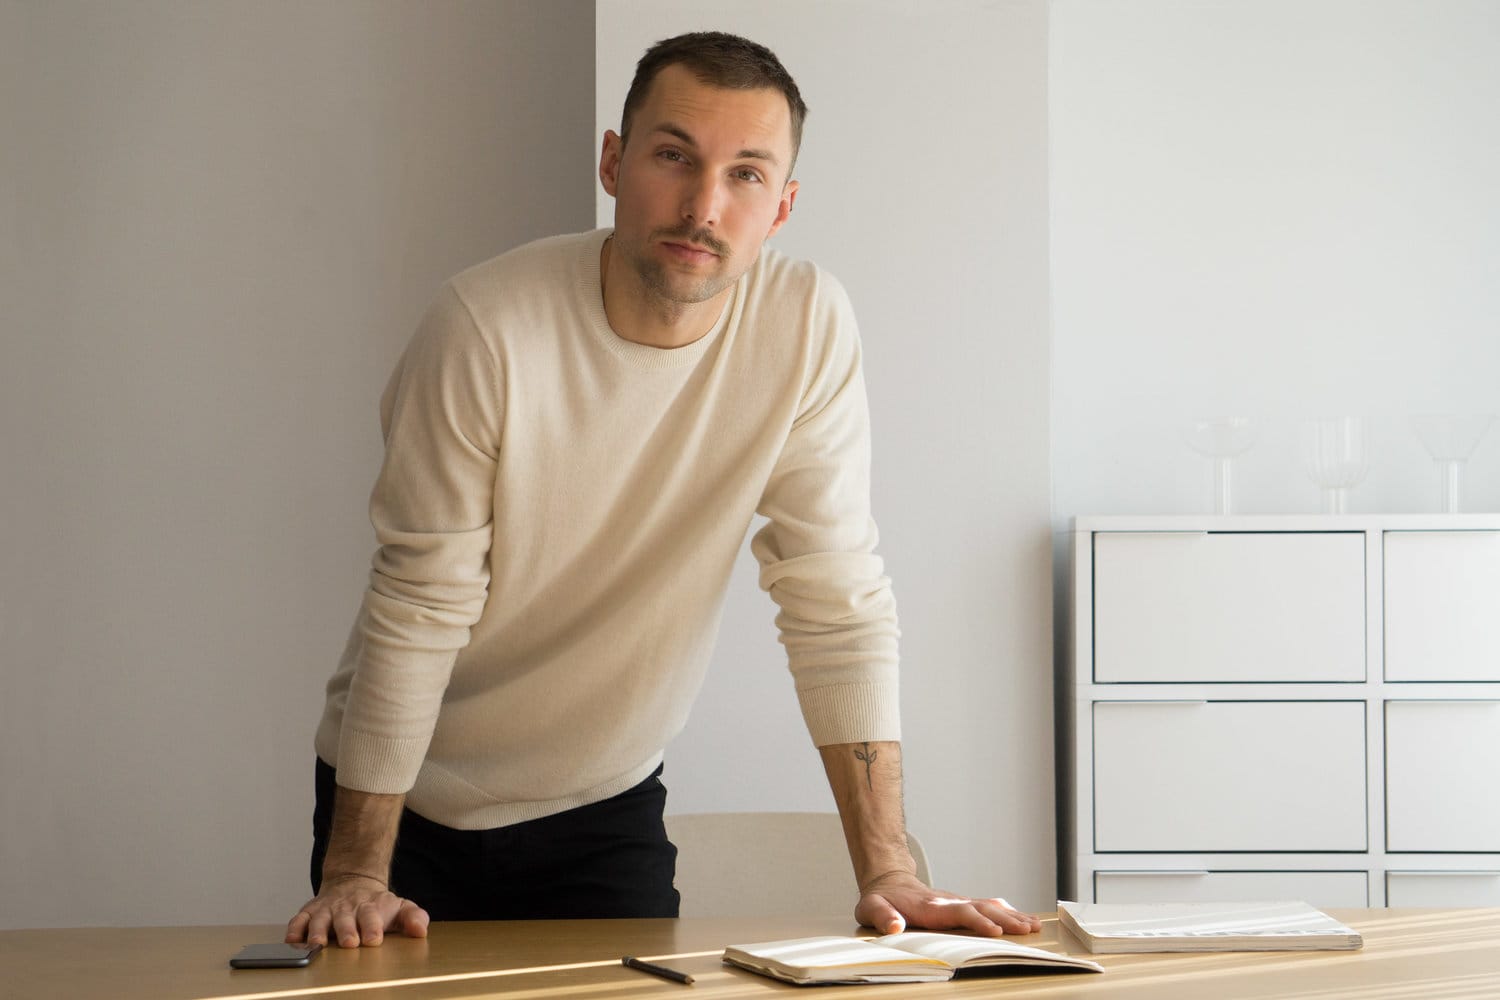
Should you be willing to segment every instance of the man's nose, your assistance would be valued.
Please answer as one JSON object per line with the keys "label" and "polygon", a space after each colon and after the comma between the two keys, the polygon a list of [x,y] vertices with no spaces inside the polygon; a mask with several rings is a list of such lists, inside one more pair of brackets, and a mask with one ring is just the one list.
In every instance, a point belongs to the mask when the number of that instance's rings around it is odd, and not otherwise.
{"label": "man's nose", "polygon": [[695,179],[684,194],[682,209],[684,219],[695,225],[704,226],[716,225],[721,211],[723,194],[723,186],[717,178],[705,176]]}

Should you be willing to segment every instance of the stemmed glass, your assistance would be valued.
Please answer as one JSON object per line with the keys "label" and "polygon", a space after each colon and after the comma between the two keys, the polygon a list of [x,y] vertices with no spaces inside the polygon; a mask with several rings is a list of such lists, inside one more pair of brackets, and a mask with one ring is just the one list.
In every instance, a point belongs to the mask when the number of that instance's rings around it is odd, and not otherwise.
{"label": "stemmed glass", "polygon": [[1422,414],[1411,417],[1412,424],[1424,446],[1437,463],[1439,474],[1440,509],[1445,513],[1458,513],[1460,509],[1460,496],[1462,472],[1466,462],[1494,419],[1494,414]]}
{"label": "stemmed glass", "polygon": [[1195,451],[1214,460],[1214,513],[1227,514],[1232,512],[1233,460],[1254,445],[1258,434],[1252,418],[1222,416],[1192,419],[1183,430],[1185,442]]}
{"label": "stemmed glass", "polygon": [[1304,426],[1303,447],[1304,466],[1312,480],[1322,488],[1322,510],[1326,515],[1347,513],[1348,493],[1362,481],[1368,470],[1368,458],[1366,452],[1367,423],[1363,417],[1338,417],[1309,420]]}

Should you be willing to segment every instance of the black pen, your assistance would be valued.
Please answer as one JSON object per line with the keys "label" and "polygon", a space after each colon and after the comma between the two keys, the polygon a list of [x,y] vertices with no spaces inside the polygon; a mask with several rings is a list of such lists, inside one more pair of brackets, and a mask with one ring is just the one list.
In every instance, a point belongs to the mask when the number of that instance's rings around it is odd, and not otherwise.
{"label": "black pen", "polygon": [[622,965],[652,974],[673,981],[690,985],[694,983],[694,978],[690,975],[629,956],[621,958]]}

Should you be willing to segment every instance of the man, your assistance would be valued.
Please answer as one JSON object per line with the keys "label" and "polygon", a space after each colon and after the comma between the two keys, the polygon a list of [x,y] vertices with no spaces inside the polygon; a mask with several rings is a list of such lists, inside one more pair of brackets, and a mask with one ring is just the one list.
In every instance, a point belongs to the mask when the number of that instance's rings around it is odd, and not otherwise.
{"label": "man", "polygon": [[542,240],[470,269],[449,282],[428,312],[381,400],[387,455],[370,504],[378,539],[371,580],[317,733],[319,791],[312,876],[316,895],[288,924],[287,940],[377,945],[388,930],[423,936],[429,920],[677,915],[673,848],[664,836],[662,748],[680,730],[705,671],[731,566],[753,514],[769,519],[751,544],[773,599],[806,723],[819,749],[841,815],[860,892],[855,917],[884,932],[912,924],[996,934],[1032,932],[1040,924],[998,900],[970,900],[932,890],[915,879],[902,817],[894,607],[869,512],[868,423],[853,315],[840,286],[817,268],[762,249],[791,213],[798,187],[791,177],[806,108],[792,79],[769,50],[731,35],[699,32],[658,43],[640,60],[618,133],[605,133],[598,175],[617,205],[614,230]]}

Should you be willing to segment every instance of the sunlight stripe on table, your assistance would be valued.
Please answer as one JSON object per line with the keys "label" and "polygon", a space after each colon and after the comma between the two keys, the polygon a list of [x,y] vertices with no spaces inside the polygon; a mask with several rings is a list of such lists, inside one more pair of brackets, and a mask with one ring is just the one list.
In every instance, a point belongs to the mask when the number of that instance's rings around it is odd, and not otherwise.
{"label": "sunlight stripe on table", "polygon": [[[247,994],[238,993],[198,998],[198,1000],[282,1000],[286,998],[343,993],[410,986],[447,983],[552,972],[608,967],[622,967],[619,958],[604,960],[510,969],[344,984]],[[722,948],[709,951],[640,956],[651,961],[701,957],[722,955]]]}

